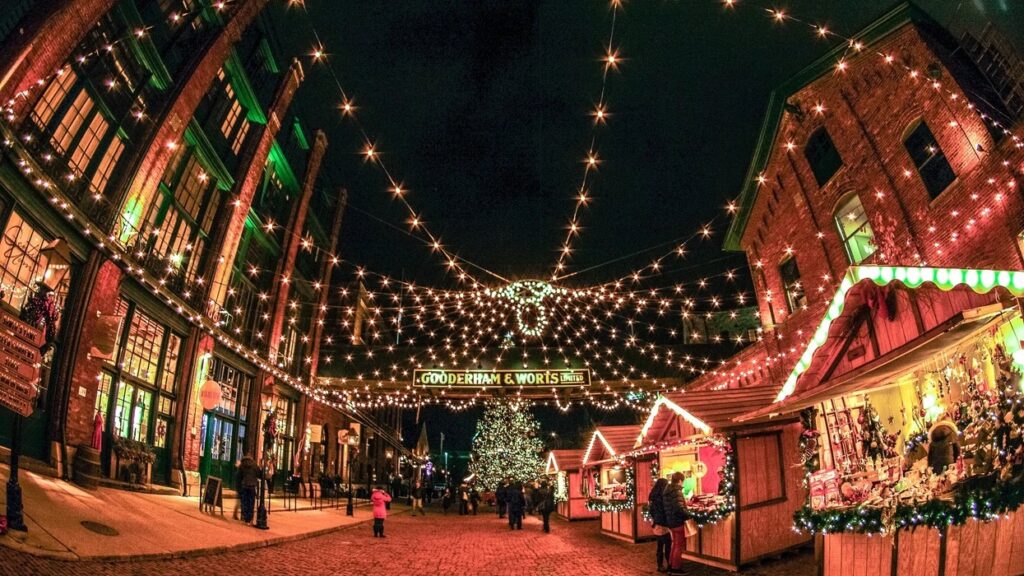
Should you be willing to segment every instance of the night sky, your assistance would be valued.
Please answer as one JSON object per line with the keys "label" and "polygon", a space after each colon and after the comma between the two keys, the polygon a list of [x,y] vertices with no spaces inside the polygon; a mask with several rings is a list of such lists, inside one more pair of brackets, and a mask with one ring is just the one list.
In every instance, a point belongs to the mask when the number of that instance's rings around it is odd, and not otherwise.
{"label": "night sky", "polygon": [[[588,145],[610,19],[608,2],[568,0],[511,1],[507,0],[305,0],[342,83],[358,107],[357,113],[397,178],[410,190],[409,200],[448,247],[469,260],[511,278],[545,277],[555,263],[572,210]],[[738,194],[772,89],[831,48],[798,24],[775,25],[761,7],[776,6],[842,33],[853,33],[894,5],[890,0],[792,0],[779,4],[740,0],[736,9],[727,11],[718,0],[627,1],[616,25],[616,45],[625,61],[608,82],[609,123],[598,131],[596,150],[603,161],[590,189],[594,200],[582,216],[583,229],[570,269],[594,266],[622,256],[639,254],[572,279],[575,285],[603,282],[632,270],[717,216],[716,236],[665,279],[669,282],[744,264],[742,256],[717,252],[725,227],[723,206]],[[407,213],[391,199],[384,175],[361,159],[362,138],[337,110],[341,98],[329,76],[305,59],[306,80],[294,106],[308,127],[326,129],[330,144],[322,186],[348,188],[349,201],[340,248],[342,256],[375,271],[422,284],[452,287],[436,255],[404,233]],[[1024,3],[1010,0],[924,0],[918,3],[957,34],[990,18],[1024,48]],[[303,12],[274,1],[270,9],[284,49],[308,55],[314,45]],[[451,415],[441,410],[423,410],[434,448],[443,430],[452,449],[467,449],[476,414]],[[561,438],[606,417],[601,411],[576,409],[568,415],[540,414],[544,426],[557,428]],[[418,432],[410,427],[405,440],[413,443]],[[630,421],[630,414],[614,414],[611,420]]]}

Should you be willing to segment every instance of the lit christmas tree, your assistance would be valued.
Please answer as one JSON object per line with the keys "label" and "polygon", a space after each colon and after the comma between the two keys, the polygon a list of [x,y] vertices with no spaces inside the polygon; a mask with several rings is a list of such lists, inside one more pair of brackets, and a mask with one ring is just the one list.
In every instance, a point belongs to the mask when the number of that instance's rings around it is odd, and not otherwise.
{"label": "lit christmas tree", "polygon": [[470,471],[474,474],[478,483],[488,490],[494,490],[504,478],[509,478],[517,482],[532,481],[540,475],[543,465],[541,456],[542,444],[538,434],[539,425],[534,417],[523,406],[513,403],[493,402],[488,404],[482,418],[478,421],[473,443]]}

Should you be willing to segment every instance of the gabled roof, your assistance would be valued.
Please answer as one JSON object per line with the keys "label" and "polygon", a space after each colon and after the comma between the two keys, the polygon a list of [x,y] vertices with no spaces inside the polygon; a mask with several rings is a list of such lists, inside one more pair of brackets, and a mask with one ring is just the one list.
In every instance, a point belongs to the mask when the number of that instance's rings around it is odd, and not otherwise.
{"label": "gabled roof", "polygon": [[[756,199],[759,185],[758,177],[767,167],[789,98],[813,82],[834,70],[836,62],[848,54],[849,46],[845,43],[840,43],[836,47],[772,91],[763,123],[755,147],[752,159],[737,201],[738,208],[725,237],[723,249],[735,251],[741,250],[740,241]],[[855,35],[853,39],[868,45],[874,44],[909,23],[934,22],[930,17],[910,2],[902,2]]]}
{"label": "gabled roof", "polygon": [[582,449],[576,449],[570,450],[564,449],[562,450],[550,450],[548,457],[545,472],[547,474],[553,473],[565,470],[576,470],[581,468],[585,451]]}
{"label": "gabled roof", "polygon": [[597,428],[592,435],[582,460],[582,465],[610,460],[619,454],[632,450],[633,442],[640,430],[641,425],[624,425],[622,426],[602,426]]}
{"label": "gabled roof", "polygon": [[758,386],[757,387],[715,390],[687,391],[661,396],[653,405],[647,420],[634,442],[634,447],[641,447],[661,437],[666,427],[670,426],[675,417],[681,417],[699,433],[710,434],[742,425],[736,421],[736,418],[771,404],[780,391],[778,386]]}
{"label": "gabled roof", "polygon": [[[1024,271],[1014,271],[888,266],[853,266],[848,269],[821,322],[810,339],[794,368],[782,386],[773,404],[767,407],[743,416],[743,420],[759,417],[773,412],[797,410],[801,407],[793,403],[800,379],[812,365],[816,353],[830,338],[830,329],[835,322],[842,317],[852,294],[858,293],[855,288],[862,283],[872,283],[883,287],[897,281],[911,289],[919,289],[925,282],[947,292],[959,287],[967,288],[979,294],[985,294],[1001,287],[1017,297],[1024,295]],[[942,328],[955,335],[953,325]],[[961,318],[961,322],[971,322],[970,318]]]}

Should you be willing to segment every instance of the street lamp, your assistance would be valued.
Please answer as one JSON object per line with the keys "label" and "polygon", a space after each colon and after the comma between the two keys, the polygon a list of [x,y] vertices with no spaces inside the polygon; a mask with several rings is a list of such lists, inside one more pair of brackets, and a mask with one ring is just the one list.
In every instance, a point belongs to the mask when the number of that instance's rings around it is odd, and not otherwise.
{"label": "street lamp", "polygon": [[348,496],[346,510],[346,516],[354,516],[354,510],[352,486],[352,464],[354,453],[358,448],[360,439],[358,433],[355,429],[350,429],[347,438],[347,444],[349,448],[348,459]]}
{"label": "street lamp", "polygon": [[[19,481],[19,470],[21,446],[21,431],[23,415],[16,411],[12,426],[10,462],[10,476],[6,485],[7,523],[9,529],[25,532],[28,528],[24,521],[24,513],[22,492]],[[69,272],[71,264],[71,254],[66,242],[63,238],[57,238],[43,247],[38,255],[47,262],[39,287],[39,292],[32,298],[51,298],[50,294],[60,286]],[[43,320],[45,331],[45,339],[40,352],[45,353],[55,336],[53,332],[56,328],[56,318],[45,314]]]}

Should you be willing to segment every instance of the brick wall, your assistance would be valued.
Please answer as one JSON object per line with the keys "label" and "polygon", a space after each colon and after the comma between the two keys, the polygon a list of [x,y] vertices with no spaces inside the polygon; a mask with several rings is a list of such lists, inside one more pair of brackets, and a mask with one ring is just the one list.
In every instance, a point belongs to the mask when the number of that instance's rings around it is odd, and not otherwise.
{"label": "brick wall", "polygon": [[[699,387],[748,385],[766,372],[777,385],[786,376],[823,314],[849,264],[833,215],[840,201],[855,193],[860,198],[874,233],[877,250],[865,263],[976,268],[1021,269],[1024,265],[1016,237],[1024,228],[1024,198],[1017,182],[1024,168],[1024,152],[1008,137],[996,143],[978,111],[966,106],[970,76],[921,29],[908,24],[851,59],[845,72],[828,73],[790,96],[740,243],[751,265],[761,318],[765,326],[764,340],[696,382]],[[928,125],[958,178],[933,200],[926,190],[902,141],[919,119]],[[803,152],[808,136],[822,125],[828,131],[844,163],[830,180],[819,188]],[[788,312],[778,264],[791,255],[796,259],[808,302],[806,308]],[[889,54],[918,72],[914,77],[897,63],[887,64],[880,54]]]}
{"label": "brick wall", "polygon": [[217,36],[195,60],[191,69],[187,71],[185,81],[178,84],[172,103],[158,120],[159,124],[142,159],[129,187],[129,194],[120,213],[142,214],[156,193],[163,174],[183,136],[186,128],[200,102],[212,83],[218,71],[226,60],[234,43],[239,40],[243,32],[252,22],[266,4],[268,0],[247,0],[237,3],[238,7]]}
{"label": "brick wall", "polygon": [[85,308],[87,312],[84,319],[76,357],[78,360],[70,382],[69,403],[66,425],[67,444],[71,446],[90,443],[92,438],[95,414],[95,405],[101,369],[104,360],[94,358],[89,355],[97,332],[98,314],[111,315],[115,313],[117,308],[122,271],[114,262],[108,260],[101,264],[96,276],[91,295]]}
{"label": "brick wall", "polygon": [[[11,39],[0,47],[0,103],[5,102],[33,86],[37,81],[53,74],[68,58],[85,35],[114,4],[114,0],[44,0],[36,3],[22,23],[23,33],[14,34]],[[39,90],[34,90],[28,98],[18,98],[15,107],[16,116],[20,120],[25,116],[29,104],[39,96]]]}

